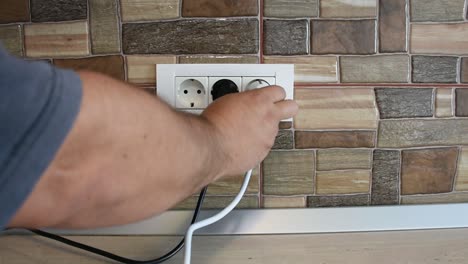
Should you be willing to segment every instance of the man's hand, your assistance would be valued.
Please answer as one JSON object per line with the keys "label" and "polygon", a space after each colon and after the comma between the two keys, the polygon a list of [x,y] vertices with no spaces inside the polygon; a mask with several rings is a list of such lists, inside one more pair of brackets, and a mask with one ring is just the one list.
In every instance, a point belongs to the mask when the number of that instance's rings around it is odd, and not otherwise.
{"label": "man's hand", "polygon": [[286,95],[284,89],[278,86],[272,86],[245,92],[237,94],[229,94],[217,100],[213,103],[203,112],[202,116],[214,127],[217,142],[226,156],[225,170],[223,170],[223,175],[239,175],[254,167],[264,159],[273,145],[276,136],[278,132],[278,125],[280,121],[295,116],[298,110],[297,104],[291,100],[284,100]]}

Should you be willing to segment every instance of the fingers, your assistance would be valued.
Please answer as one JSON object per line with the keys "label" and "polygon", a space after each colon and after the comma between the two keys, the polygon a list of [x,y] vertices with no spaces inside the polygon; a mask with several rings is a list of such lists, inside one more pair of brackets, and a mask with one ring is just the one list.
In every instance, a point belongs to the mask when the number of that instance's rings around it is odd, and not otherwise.
{"label": "fingers", "polygon": [[298,111],[298,106],[296,102],[292,100],[285,100],[275,103],[276,108],[277,106],[278,111],[278,115],[280,120],[290,118],[296,115]]}
{"label": "fingers", "polygon": [[286,97],[286,93],[284,89],[282,87],[278,86],[267,86],[269,87],[261,88],[254,91],[256,91],[262,96],[264,96],[268,100],[274,103],[284,100]]}

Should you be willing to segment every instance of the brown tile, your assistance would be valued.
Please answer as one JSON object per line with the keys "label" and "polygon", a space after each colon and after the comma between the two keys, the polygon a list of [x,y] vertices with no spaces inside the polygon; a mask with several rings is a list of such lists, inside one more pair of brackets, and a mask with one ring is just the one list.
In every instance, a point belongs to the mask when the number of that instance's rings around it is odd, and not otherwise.
{"label": "brown tile", "polygon": [[125,22],[144,21],[164,19],[172,19],[180,17],[180,11],[179,0],[160,0],[156,1],[138,0],[121,0],[121,5],[122,21]]}
{"label": "brown tile", "polygon": [[264,16],[269,17],[283,17],[287,18],[291,17],[317,17],[318,15],[319,4],[318,3],[319,0],[298,0],[294,1],[286,0],[264,0]]}
{"label": "brown tile", "polygon": [[468,121],[464,119],[446,119],[442,120],[385,120],[380,122],[379,128],[378,147],[385,148],[399,148],[425,146],[463,145],[468,144]]}
{"label": "brown tile", "polygon": [[[236,195],[239,191],[244,179],[244,175],[238,175],[240,176],[231,177],[224,179],[222,179],[209,185],[207,191],[207,195],[213,196],[218,195]],[[253,194],[259,194],[259,166],[253,170],[251,178],[248,187],[246,191],[246,195]]]}
{"label": "brown tile", "polygon": [[369,170],[348,170],[344,171],[318,171],[316,175],[316,194],[346,194],[361,193],[365,193],[369,192],[370,180],[371,174]]}
{"label": "brown tile", "polygon": [[457,173],[455,185],[455,190],[458,191],[467,191],[468,189],[468,148],[462,148],[460,154],[458,161],[457,172]]}
{"label": "brown tile", "polygon": [[87,19],[87,12],[88,14],[87,5],[88,5],[87,0],[31,0],[31,18],[33,22],[42,22],[63,21],[80,20]]}
{"label": "brown tile", "polygon": [[456,171],[458,150],[457,148],[439,148],[436,149],[403,150],[402,155],[401,188],[402,188],[401,192],[403,195],[412,194],[426,194],[451,192],[453,188],[453,182]]}
{"label": "brown tile", "polygon": [[293,132],[290,130],[279,130],[277,135],[275,139],[275,142],[272,148],[273,149],[292,149],[294,144],[293,139]]}
{"label": "brown tile", "polygon": [[93,57],[78,59],[55,59],[54,64],[59,67],[65,68],[69,68],[77,71],[80,70],[87,70],[101,73],[107,75],[116,79],[124,80],[125,79],[123,58],[119,55],[113,55],[111,56],[107,56]]}
{"label": "brown tile", "polygon": [[0,45],[1,45],[9,52],[14,55],[18,56],[22,56],[23,54],[23,36],[22,27],[19,25],[8,25],[4,26],[0,26]]}
{"label": "brown tile", "polygon": [[279,124],[279,129],[288,129],[292,128],[292,122],[288,121],[281,121]]}
{"label": "brown tile", "polygon": [[403,118],[426,117],[433,117],[433,88],[377,88],[375,90],[377,102],[381,119],[394,118]]}
{"label": "brown tile", "polygon": [[468,23],[451,23],[449,24],[411,24],[410,44],[411,42],[410,49],[411,53],[416,54],[468,54]]}
{"label": "brown tile", "polygon": [[407,50],[406,45],[406,0],[380,0],[379,7],[379,36],[380,52],[384,53],[387,52],[404,52]]}
{"label": "brown tile", "polygon": [[299,55],[308,53],[307,33],[308,21],[303,19],[299,20],[264,20],[264,55]]}
{"label": "brown tile", "polygon": [[416,22],[426,22],[430,21],[432,22],[455,21],[462,21],[464,17],[464,13],[463,13],[465,2],[464,0],[411,0],[411,21]]}
{"label": "brown tile", "polygon": [[382,150],[378,149],[374,151],[373,158],[372,180],[371,193],[371,205],[384,205],[399,204],[400,179],[400,170],[401,164],[400,151],[394,150]]}
{"label": "brown tile", "polygon": [[263,208],[305,208],[306,206],[306,197],[304,196],[263,196]]}
{"label": "brown tile", "polygon": [[464,117],[468,117],[468,89],[464,88],[466,89],[456,89],[456,116]]}
{"label": "brown tile", "polygon": [[468,57],[466,57],[461,59],[461,82],[466,83],[468,82]]}
{"label": "brown tile", "polygon": [[453,91],[450,87],[450,89],[444,89],[440,88],[442,89],[437,89],[436,94],[436,100],[435,105],[436,113],[436,117],[452,117],[453,115]]}
{"label": "brown tile", "polygon": [[317,20],[311,22],[311,36],[312,54],[371,54],[375,53],[375,20],[336,21],[336,20]]}
{"label": "brown tile", "polygon": [[89,44],[87,22],[70,22],[72,23],[48,24],[32,24],[24,26],[25,34],[25,40],[26,56],[31,57],[56,57],[79,56],[89,55]]}
{"label": "brown tile", "polygon": [[317,152],[317,170],[335,170],[358,169],[371,169],[372,151],[368,149],[319,149]]}
{"label": "brown tile", "polygon": [[[229,205],[234,199],[234,196],[206,196],[203,203],[202,208],[205,209],[222,209]],[[236,207],[236,209],[254,209],[259,208],[259,200],[257,196],[244,196]],[[198,198],[199,197],[193,196],[188,198],[171,209],[173,210],[193,210],[196,206]]]}
{"label": "brown tile", "polygon": [[412,81],[416,83],[453,83],[457,82],[457,67],[458,59],[457,57],[435,56],[412,56]]}
{"label": "brown tile", "polygon": [[307,207],[336,207],[359,206],[365,206],[369,205],[369,194],[358,194],[356,195],[351,195],[329,196],[309,196],[307,199]]}
{"label": "brown tile", "polygon": [[29,9],[29,0],[2,0],[0,3],[0,23],[26,22],[30,20]]}
{"label": "brown tile", "polygon": [[229,1],[209,0],[183,0],[182,9],[182,15],[185,17],[219,17],[242,16],[256,16],[258,13],[258,4],[256,0]]}
{"label": "brown tile", "polygon": [[255,56],[225,56],[205,55],[193,55],[189,56],[179,56],[179,64],[201,64],[205,63],[212,64],[222,64],[226,63],[239,64],[259,64],[259,58]]}
{"label": "brown tile", "polygon": [[90,25],[92,50],[93,54],[97,54],[116,53],[120,52],[120,39],[117,9],[118,2],[115,0],[89,0],[90,12]]}
{"label": "brown tile", "polygon": [[330,83],[331,82],[338,82],[337,71],[337,58],[333,56],[270,56],[264,56],[264,64],[294,64],[295,68],[295,83],[301,83],[324,82]]}
{"label": "brown tile", "polygon": [[253,54],[258,52],[258,20],[254,19],[231,19],[227,20],[199,19],[189,19],[167,22],[138,23],[124,24],[122,29],[123,45],[124,53],[131,54],[239,54]]}
{"label": "brown tile", "polygon": [[318,148],[357,148],[361,147],[370,148],[374,147],[374,143],[376,135],[376,133],[372,131],[326,131],[322,132],[306,131],[295,131],[295,148],[299,149]]}
{"label": "brown tile", "polygon": [[172,64],[176,63],[176,56],[167,55],[169,56],[126,56],[127,66],[127,77],[129,82],[136,84],[156,84],[156,64]]}
{"label": "brown tile", "polygon": [[439,204],[460,203],[464,203],[468,202],[468,192],[461,192],[459,193],[445,193],[441,194],[421,195],[417,195],[401,196],[401,204]]}
{"label": "brown tile", "polygon": [[341,81],[345,83],[403,83],[408,82],[409,60],[409,56],[405,55],[380,55],[378,56],[369,56],[365,57],[357,56],[344,56],[340,58]]}
{"label": "brown tile", "polygon": [[314,151],[272,151],[263,162],[263,193],[267,195],[289,195],[312,194],[314,190],[314,172],[315,168],[314,163]]}
{"label": "brown tile", "polygon": [[362,88],[352,89],[330,88],[308,88],[304,89],[295,89],[295,99],[299,106],[299,111],[295,118],[295,129],[377,129],[378,115],[375,103],[375,95],[373,89]]}
{"label": "brown tile", "polygon": [[377,1],[375,0],[346,1],[339,0],[321,0],[320,7],[320,16],[326,18],[355,18],[372,17],[376,17]]}

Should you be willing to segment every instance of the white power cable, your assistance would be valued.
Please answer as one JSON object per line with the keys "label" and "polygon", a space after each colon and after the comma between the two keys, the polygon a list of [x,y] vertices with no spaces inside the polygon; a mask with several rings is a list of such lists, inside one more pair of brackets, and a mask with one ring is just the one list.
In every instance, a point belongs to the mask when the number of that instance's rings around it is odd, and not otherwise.
{"label": "white power cable", "polygon": [[240,191],[232,202],[228,206],[218,213],[213,216],[193,224],[189,227],[185,236],[185,249],[184,264],[191,264],[191,251],[192,237],[194,232],[199,229],[212,224],[218,221],[223,218],[228,214],[235,208],[242,198],[245,193],[249,183],[252,174],[252,170],[249,170],[246,174],[242,185]]}

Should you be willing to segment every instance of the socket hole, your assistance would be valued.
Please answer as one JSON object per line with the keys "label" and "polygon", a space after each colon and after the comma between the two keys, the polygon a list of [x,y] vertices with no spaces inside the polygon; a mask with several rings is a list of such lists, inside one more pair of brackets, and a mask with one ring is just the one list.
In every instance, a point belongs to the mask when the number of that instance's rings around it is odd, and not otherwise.
{"label": "socket hole", "polygon": [[197,93],[200,94],[201,94],[201,90],[197,90]]}
{"label": "socket hole", "polygon": [[186,90],[184,90],[184,94],[187,94],[189,92]]}
{"label": "socket hole", "polygon": [[234,93],[238,93],[239,91],[238,87],[232,80],[226,79],[222,79],[220,80],[219,80],[213,85],[211,93],[213,100],[215,100],[227,94]]}

